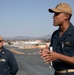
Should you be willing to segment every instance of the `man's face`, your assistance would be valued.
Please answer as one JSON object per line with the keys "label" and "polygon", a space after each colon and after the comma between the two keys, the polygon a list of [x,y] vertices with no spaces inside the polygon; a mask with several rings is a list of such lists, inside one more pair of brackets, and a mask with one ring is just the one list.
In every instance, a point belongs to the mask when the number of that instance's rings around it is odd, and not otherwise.
{"label": "man's face", "polygon": [[2,40],[0,40],[0,50],[2,48],[4,41]]}
{"label": "man's face", "polygon": [[56,26],[62,25],[65,21],[66,21],[67,17],[64,13],[54,13],[53,20],[53,25]]}

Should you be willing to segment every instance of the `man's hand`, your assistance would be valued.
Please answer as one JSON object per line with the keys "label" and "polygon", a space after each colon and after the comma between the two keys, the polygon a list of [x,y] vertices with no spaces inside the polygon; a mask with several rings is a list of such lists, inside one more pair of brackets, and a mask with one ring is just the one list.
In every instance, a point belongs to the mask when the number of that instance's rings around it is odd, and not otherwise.
{"label": "man's hand", "polygon": [[48,53],[49,52],[47,44],[45,48],[40,50],[39,53],[41,56],[42,58],[43,55]]}
{"label": "man's hand", "polygon": [[59,55],[58,53],[51,51],[53,52],[49,51],[48,53],[42,55],[41,58],[43,58],[43,60],[47,63],[45,64],[50,64],[48,63],[58,59]]}
{"label": "man's hand", "polygon": [[59,55],[58,53],[52,51],[51,52],[48,48],[46,44],[46,48],[40,50],[39,53],[41,55],[41,59],[42,57],[43,59],[46,63],[47,64],[49,64],[49,62],[53,61],[58,59]]}

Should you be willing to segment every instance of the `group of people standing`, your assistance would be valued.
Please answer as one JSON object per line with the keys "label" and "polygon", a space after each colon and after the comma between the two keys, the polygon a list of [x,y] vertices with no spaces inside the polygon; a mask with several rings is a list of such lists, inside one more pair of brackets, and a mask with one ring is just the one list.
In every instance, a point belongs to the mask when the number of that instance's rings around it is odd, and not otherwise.
{"label": "group of people standing", "polygon": [[[51,43],[49,47],[47,48],[41,49],[39,52],[41,56],[41,57],[46,63],[47,64],[51,63],[52,61],[52,65],[54,69],[55,70],[54,75],[74,75],[74,27],[72,23],[70,21],[72,14],[73,14],[72,9],[73,8],[69,7],[71,6],[65,3],[59,3],[55,8],[51,9],[49,9],[50,14],[51,13],[54,13],[53,20],[53,24],[54,26],[58,26],[59,27],[58,30],[54,31],[54,33],[52,35],[51,39]],[[16,75],[16,74],[18,70],[18,66],[15,58],[13,53],[8,50],[5,48],[3,46],[4,41],[2,37],[0,35],[0,75]],[[52,47],[52,51],[51,52],[50,47]]]}

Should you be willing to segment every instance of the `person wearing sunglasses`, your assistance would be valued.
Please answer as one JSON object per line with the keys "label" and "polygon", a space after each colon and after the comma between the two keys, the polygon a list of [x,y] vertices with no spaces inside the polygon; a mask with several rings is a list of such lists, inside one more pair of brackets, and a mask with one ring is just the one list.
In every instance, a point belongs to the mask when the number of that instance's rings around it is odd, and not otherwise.
{"label": "person wearing sunglasses", "polygon": [[18,71],[18,66],[15,58],[13,53],[8,50],[3,46],[4,42],[3,38],[0,36],[0,75],[16,75],[16,74]]}
{"label": "person wearing sunglasses", "polygon": [[[51,43],[49,47],[45,49],[40,50],[41,59],[42,57],[43,59],[48,65],[51,61],[52,63],[52,65],[54,69],[55,70],[54,75],[74,75],[74,27],[72,23],[70,21],[72,14],[73,14],[72,9],[69,4],[65,3],[59,3],[55,8],[49,9],[50,14],[51,13],[54,13],[53,18],[53,24],[54,26],[58,26],[59,28],[55,31],[53,33],[51,39]],[[51,52],[50,49],[49,50],[50,47],[52,47],[53,50]]]}

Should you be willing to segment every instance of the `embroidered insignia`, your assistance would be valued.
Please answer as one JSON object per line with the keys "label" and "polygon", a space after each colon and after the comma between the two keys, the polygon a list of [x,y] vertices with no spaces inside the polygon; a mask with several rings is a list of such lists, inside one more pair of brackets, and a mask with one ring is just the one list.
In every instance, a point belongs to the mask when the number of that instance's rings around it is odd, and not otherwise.
{"label": "embroidered insignia", "polygon": [[6,60],[4,59],[0,59],[0,62],[6,62]]}
{"label": "embroidered insignia", "polygon": [[64,42],[64,46],[72,46],[72,43],[68,41],[69,42]]}
{"label": "embroidered insignia", "polygon": [[4,52],[1,53],[4,54]]}

